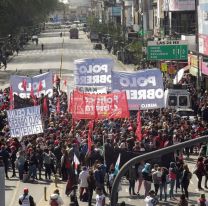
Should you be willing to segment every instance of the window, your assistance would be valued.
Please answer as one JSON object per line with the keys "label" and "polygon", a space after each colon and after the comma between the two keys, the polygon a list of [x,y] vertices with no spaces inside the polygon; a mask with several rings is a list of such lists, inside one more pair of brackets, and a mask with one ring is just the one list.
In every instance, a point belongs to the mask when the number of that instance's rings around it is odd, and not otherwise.
{"label": "window", "polygon": [[179,106],[187,106],[188,101],[187,96],[179,96]]}
{"label": "window", "polygon": [[177,106],[177,96],[169,96],[168,103],[169,106]]}

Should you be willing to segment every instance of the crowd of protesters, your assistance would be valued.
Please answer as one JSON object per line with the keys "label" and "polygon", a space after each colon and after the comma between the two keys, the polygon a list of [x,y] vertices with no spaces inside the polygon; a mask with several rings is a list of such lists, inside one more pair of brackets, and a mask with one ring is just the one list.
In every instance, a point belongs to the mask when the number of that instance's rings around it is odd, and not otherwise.
{"label": "crowd of protesters", "polygon": [[[111,193],[112,184],[115,177],[115,163],[119,153],[123,156],[121,163],[122,164],[134,155],[162,148],[198,137],[207,133],[208,124],[207,119],[203,117],[207,109],[208,92],[204,91],[200,98],[197,98],[194,87],[190,86],[189,89],[193,89],[192,98],[194,101],[193,107],[197,114],[195,120],[191,121],[185,118],[180,118],[174,111],[167,109],[141,111],[142,123],[142,140],[138,142],[135,133],[137,126],[136,114],[132,113],[130,119],[112,119],[96,120],[92,135],[92,140],[93,144],[90,153],[88,149],[88,121],[82,120],[74,122],[68,112],[67,99],[67,94],[60,90],[60,80],[59,85],[57,84],[52,98],[41,96],[36,103],[41,105],[42,117],[44,125],[44,133],[35,135],[26,136],[21,139],[10,137],[9,128],[6,115],[6,110],[9,109],[9,88],[0,92],[4,100],[1,105],[0,144],[0,155],[4,163],[6,178],[12,178],[18,176],[21,181],[34,181],[45,180],[50,181],[52,176],[60,177],[62,181],[67,181],[66,188],[66,193],[68,196],[79,182],[79,200],[86,201],[91,205],[93,190],[97,191],[96,201],[102,206],[105,204],[105,196]],[[160,200],[175,199],[175,192],[183,191],[185,196],[181,196],[181,201],[189,197],[188,190],[189,184],[192,174],[189,170],[188,166],[184,161],[183,155],[189,155],[195,153],[200,153],[194,173],[198,178],[198,189],[202,190],[202,177],[205,177],[203,185],[207,189],[208,171],[207,146],[196,145],[195,147],[187,147],[182,151],[178,151],[174,154],[168,154],[169,158],[161,158],[159,162],[149,161],[140,163],[130,168],[125,178],[129,181],[129,195],[137,195],[141,196],[141,187],[144,186],[145,203],[155,195]],[[74,154],[80,160],[80,166],[77,172],[74,167]],[[11,166],[13,176],[9,177],[8,171]],[[182,83],[190,83],[188,76]],[[60,107],[57,112],[57,102],[60,101]],[[135,192],[135,184],[138,180],[138,187]],[[157,202],[157,198],[155,198],[155,205]],[[47,104],[44,103],[46,99]]]}

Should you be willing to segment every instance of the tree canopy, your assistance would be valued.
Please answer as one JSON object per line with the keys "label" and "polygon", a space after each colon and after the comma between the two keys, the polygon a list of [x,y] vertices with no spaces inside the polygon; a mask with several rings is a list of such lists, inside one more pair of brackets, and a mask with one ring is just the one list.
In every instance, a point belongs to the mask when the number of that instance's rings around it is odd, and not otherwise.
{"label": "tree canopy", "polygon": [[0,35],[6,35],[15,33],[23,27],[28,27],[36,25],[44,21],[47,17],[49,13],[53,11],[56,7],[58,3],[58,0],[1,0],[0,3]]}

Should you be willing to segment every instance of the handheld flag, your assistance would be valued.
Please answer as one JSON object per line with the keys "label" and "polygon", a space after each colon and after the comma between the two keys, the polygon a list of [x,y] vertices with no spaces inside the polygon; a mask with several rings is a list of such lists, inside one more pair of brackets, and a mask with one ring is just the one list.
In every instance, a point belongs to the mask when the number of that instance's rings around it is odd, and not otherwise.
{"label": "handheld flag", "polygon": [[92,120],[91,120],[88,125],[89,125],[88,138],[88,152],[91,153],[92,141],[91,136],[93,129],[94,125],[94,121]]}
{"label": "handheld flag", "polygon": [[10,110],[14,109],[14,99],[12,86],[10,86],[9,96],[10,106]]}
{"label": "handheld flag", "polygon": [[121,155],[120,152],[116,162],[115,167],[114,175],[117,175],[119,170],[120,162]]}
{"label": "handheld flag", "polygon": [[75,174],[77,174],[78,165],[80,164],[79,160],[75,154],[74,155],[74,159],[73,157],[74,164]]}
{"label": "handheld flag", "polygon": [[137,128],[135,133],[137,137],[137,140],[140,141],[142,140],[142,131],[141,118],[141,114],[140,110],[138,110],[137,117]]}
{"label": "handheld flag", "polygon": [[58,97],[57,99],[56,112],[59,113],[60,113],[60,98]]}
{"label": "handheld flag", "polygon": [[23,86],[24,91],[26,91],[27,83],[26,79],[23,79],[22,84],[22,88]]}

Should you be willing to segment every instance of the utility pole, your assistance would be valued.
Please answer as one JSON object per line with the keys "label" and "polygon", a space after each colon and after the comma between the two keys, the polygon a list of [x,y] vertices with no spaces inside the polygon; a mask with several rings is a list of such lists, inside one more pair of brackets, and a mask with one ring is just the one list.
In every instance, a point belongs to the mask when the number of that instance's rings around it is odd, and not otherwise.
{"label": "utility pole", "polygon": [[197,74],[197,92],[198,96],[200,96],[201,90],[201,77],[200,66],[199,62],[200,58],[199,51],[199,40],[198,29],[199,31],[198,24],[198,9],[199,1],[197,0],[195,0],[195,13],[196,21],[195,19],[196,23],[195,35],[196,37],[196,44],[197,60],[197,65],[198,69]]}
{"label": "utility pole", "polygon": [[125,1],[123,0],[121,0],[122,12],[122,35],[124,43],[125,45],[125,39],[126,27],[125,24],[126,26],[125,12]]}

